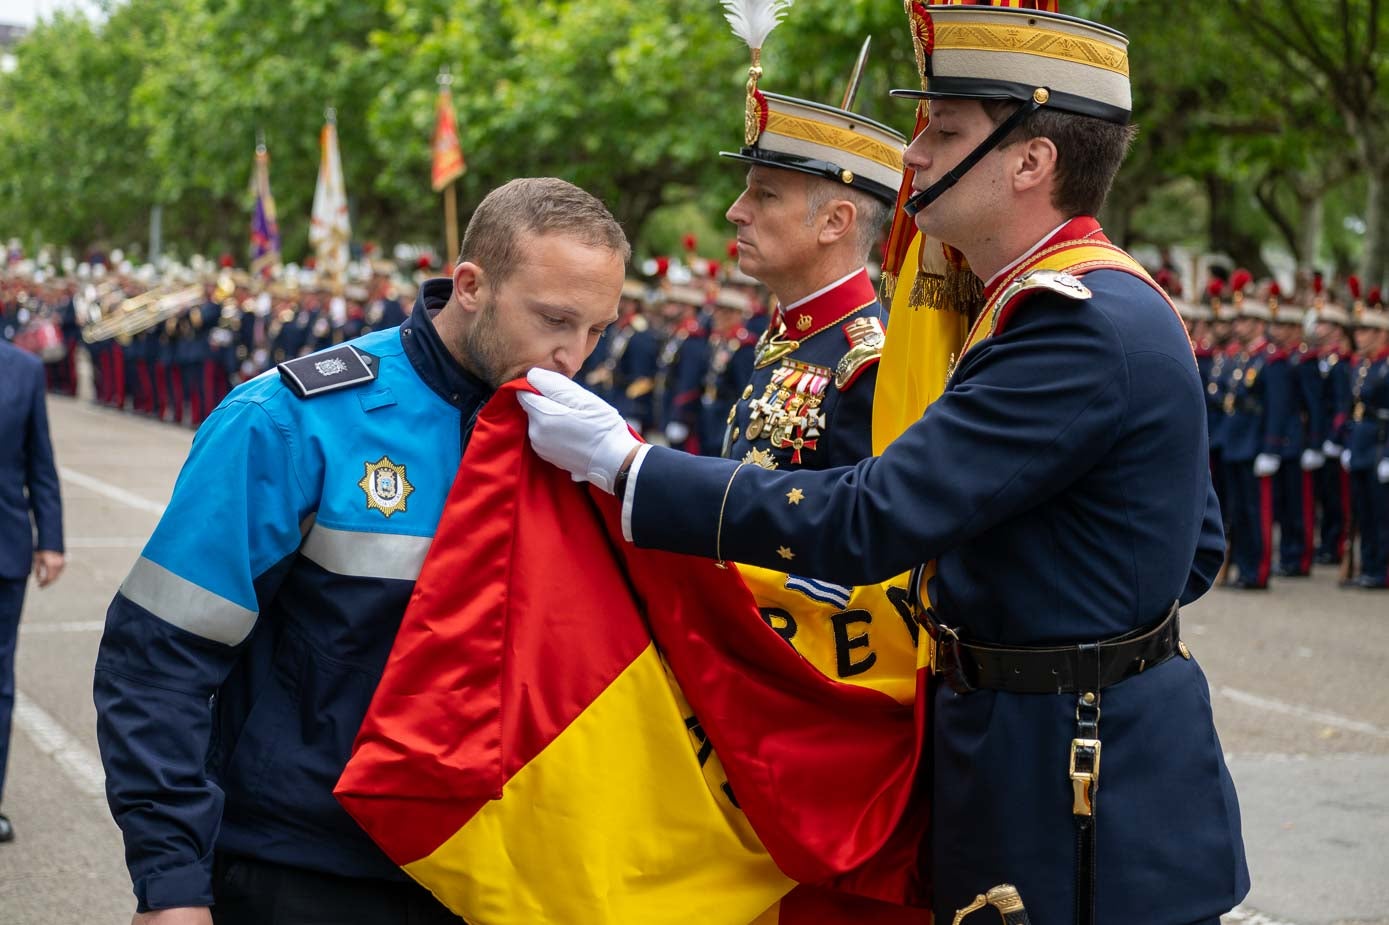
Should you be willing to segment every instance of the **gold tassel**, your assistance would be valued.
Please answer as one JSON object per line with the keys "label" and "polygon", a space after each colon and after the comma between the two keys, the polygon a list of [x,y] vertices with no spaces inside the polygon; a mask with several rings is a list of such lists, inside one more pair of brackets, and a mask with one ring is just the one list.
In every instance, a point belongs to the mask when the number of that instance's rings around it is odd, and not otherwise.
{"label": "gold tassel", "polygon": [[963,313],[972,324],[984,306],[984,288],[983,283],[976,274],[967,268],[957,267],[952,264],[948,267],[943,283],[944,292],[941,307],[947,310]]}
{"label": "gold tassel", "polygon": [[884,271],[881,275],[879,290],[879,300],[881,304],[890,308],[897,288],[898,274]]}
{"label": "gold tassel", "polygon": [[914,309],[923,308],[939,309],[943,307],[942,299],[945,294],[945,278],[937,274],[918,272],[914,281],[908,302],[909,306]]}

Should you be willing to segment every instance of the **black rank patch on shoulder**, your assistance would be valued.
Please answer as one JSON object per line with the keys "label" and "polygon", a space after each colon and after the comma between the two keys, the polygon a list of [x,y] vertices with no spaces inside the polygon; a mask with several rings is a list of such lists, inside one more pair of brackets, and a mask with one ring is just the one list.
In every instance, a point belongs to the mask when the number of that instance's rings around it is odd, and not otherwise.
{"label": "black rank patch on shoulder", "polygon": [[290,390],[300,398],[307,398],[373,381],[378,376],[379,358],[346,344],[278,364],[278,369],[282,380]]}

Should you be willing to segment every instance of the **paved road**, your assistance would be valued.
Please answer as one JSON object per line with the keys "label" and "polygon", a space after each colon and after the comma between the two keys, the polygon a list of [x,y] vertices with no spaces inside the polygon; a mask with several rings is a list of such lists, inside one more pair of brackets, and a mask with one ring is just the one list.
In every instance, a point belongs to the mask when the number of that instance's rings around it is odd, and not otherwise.
{"label": "paved road", "polygon": [[[1218,726],[1239,790],[1255,889],[1226,922],[1248,925],[1389,925],[1389,683],[1384,668],[1389,651],[1389,595],[1338,590],[1330,573],[1284,583],[1270,593],[1215,591],[1184,613],[1184,636],[1209,674]],[[102,801],[90,691],[92,665],[106,605],[156,521],[192,439],[188,431],[115,413],[76,400],[50,399],[51,420],[64,494],[70,565],[59,583],[42,593],[31,587],[18,652],[19,701],[5,808],[19,831],[16,843],[0,847],[0,925],[127,922],[133,905],[123,867],[120,840]]]}

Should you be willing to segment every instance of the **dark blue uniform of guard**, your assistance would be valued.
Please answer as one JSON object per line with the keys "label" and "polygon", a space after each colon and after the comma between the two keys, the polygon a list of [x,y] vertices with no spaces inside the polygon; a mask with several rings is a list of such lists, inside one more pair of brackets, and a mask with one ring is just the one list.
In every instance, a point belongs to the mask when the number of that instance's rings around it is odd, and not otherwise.
{"label": "dark blue uniform of guard", "polygon": [[1302,470],[1300,461],[1305,450],[1320,446],[1320,440],[1313,442],[1313,436],[1323,430],[1316,360],[1316,355],[1304,344],[1286,352],[1289,400],[1286,412],[1275,424],[1279,430],[1279,446],[1280,468],[1274,477],[1275,497],[1275,518],[1279,525],[1279,564],[1277,574],[1285,576],[1305,576],[1309,574],[1315,552],[1315,493],[1313,472]]}
{"label": "dark blue uniform of guard", "polygon": [[[0,439],[0,798],[3,798],[15,692],[15,653],[19,623],[29,573],[33,570],[35,550],[64,551],[60,490],[49,433],[45,402],[45,373],[40,359],[6,342],[0,343]],[[9,832],[7,823],[0,832],[0,836]]]}
{"label": "dark blue uniform of guard", "polygon": [[1271,477],[1254,475],[1254,459],[1261,454],[1280,455],[1279,421],[1286,415],[1291,394],[1291,382],[1286,363],[1270,363],[1281,351],[1261,338],[1235,355],[1224,406],[1226,412],[1224,454],[1231,540],[1231,557],[1239,572],[1238,583],[1250,588],[1266,588],[1271,571],[1273,488]]}
{"label": "dark blue uniform of guard", "polygon": [[611,350],[611,358],[615,363],[613,379],[614,405],[627,421],[640,433],[645,433],[656,424],[655,395],[661,348],[660,339],[645,316],[636,315],[615,333]]}
{"label": "dark blue uniform of guard", "polygon": [[1347,428],[1346,448],[1349,452],[1349,468],[1353,514],[1360,538],[1360,573],[1356,584],[1369,588],[1384,588],[1389,585],[1389,485],[1379,481],[1377,470],[1389,443],[1389,347],[1373,355],[1360,358],[1351,375],[1351,413]]}
{"label": "dark blue uniform of guard", "polygon": [[1326,564],[1337,564],[1342,560],[1350,515],[1349,473],[1339,464],[1339,454],[1345,439],[1345,425],[1349,418],[1351,385],[1350,375],[1353,364],[1350,353],[1339,348],[1321,352],[1316,363],[1320,386],[1318,400],[1322,407],[1321,420],[1326,424],[1320,445],[1327,453],[1326,463],[1316,474],[1318,501],[1321,514],[1317,556],[1317,561]]}
{"label": "dark blue uniform of guard", "polygon": [[[938,564],[929,600],[939,623],[957,628],[963,638],[1026,646],[1071,644],[1132,632],[1205,593],[1221,564],[1224,544],[1210,476],[1202,387],[1183,325],[1149,285],[1122,272],[1094,271],[1083,278],[1094,295],[1083,303],[1041,290],[1019,308],[1006,328],[965,354],[941,398],[880,456],[847,468],[770,472],[734,461],[699,460],[656,446],[646,451],[631,485],[631,532],[636,544],[782,569],[847,585],[879,581],[931,558]],[[1249,886],[1236,798],[1213,725],[1208,685],[1198,663],[1182,654],[1103,690],[1103,765],[1097,808],[1098,881],[1096,922],[1209,922],[1242,900]],[[982,891],[1002,882],[1016,883],[1034,922],[1065,923],[1074,916],[1076,857],[1067,751],[1076,729],[1077,696],[979,691],[960,695],[942,685],[934,700],[933,870],[937,921],[945,921]]]}
{"label": "dark blue uniform of guard", "polygon": [[735,405],[727,429],[722,456],[772,469],[790,466],[818,469],[853,464],[872,454],[872,402],[883,339],[882,310],[866,270],[861,270],[807,301],[778,311],[777,322],[759,338],[752,378]]}
{"label": "dark blue uniform of guard", "polygon": [[[475,419],[492,390],[456,365],[429,320],[452,292],[448,279],[426,282],[408,323],[287,364],[237,387],[200,428],[164,516],[109,608],[95,673],[98,739],[107,776],[107,799],[126,840],[127,860],[140,910],[219,902],[214,916],[249,922],[351,921],[456,921],[385,856],[339,806],[331,793],[379,679]],[[266,910],[265,884],[302,870],[321,908]],[[378,910],[361,897],[365,885],[382,882],[386,905]]]}

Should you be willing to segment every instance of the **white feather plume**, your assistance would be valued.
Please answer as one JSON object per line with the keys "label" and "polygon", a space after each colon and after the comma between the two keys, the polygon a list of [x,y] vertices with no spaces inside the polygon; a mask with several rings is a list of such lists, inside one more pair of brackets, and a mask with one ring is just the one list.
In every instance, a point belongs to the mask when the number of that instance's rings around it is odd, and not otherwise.
{"label": "white feather plume", "polygon": [[781,22],[792,4],[792,0],[720,0],[727,20],[733,32],[753,49],[760,49],[769,33]]}

